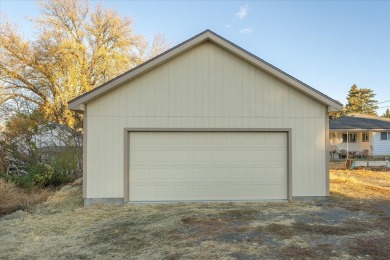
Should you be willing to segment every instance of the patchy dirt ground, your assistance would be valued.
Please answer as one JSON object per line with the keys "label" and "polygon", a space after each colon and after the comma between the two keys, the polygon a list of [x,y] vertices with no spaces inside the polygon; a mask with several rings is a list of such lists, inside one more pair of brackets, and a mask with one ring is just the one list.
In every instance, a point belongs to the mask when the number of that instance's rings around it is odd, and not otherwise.
{"label": "patchy dirt ground", "polygon": [[19,211],[0,218],[0,259],[93,259],[97,258],[138,259],[213,259],[217,258],[230,259],[315,259],[346,258],[387,259],[390,255],[390,227],[390,182],[389,173],[355,171],[332,171],[331,176],[331,187],[332,195],[328,201],[277,203],[192,203],[168,204],[82,207],[80,182],[63,188],[46,202],[28,211]]}

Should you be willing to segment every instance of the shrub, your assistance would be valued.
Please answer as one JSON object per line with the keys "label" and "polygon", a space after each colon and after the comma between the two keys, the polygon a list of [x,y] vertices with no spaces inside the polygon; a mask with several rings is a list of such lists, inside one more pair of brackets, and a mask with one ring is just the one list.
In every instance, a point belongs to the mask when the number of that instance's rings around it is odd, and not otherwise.
{"label": "shrub", "polygon": [[28,209],[33,206],[37,204],[41,203],[47,200],[47,199],[51,194],[50,190],[44,189],[37,189],[27,190],[20,188],[16,187],[16,185],[12,183],[6,181],[0,178],[0,216],[3,214],[8,214],[18,210],[24,209]]}
{"label": "shrub", "polygon": [[82,154],[80,147],[82,143],[82,135],[80,131],[58,123],[48,122],[38,110],[29,114],[17,114],[8,120],[6,127],[3,133],[3,140],[0,140],[0,173],[5,179],[13,182],[20,187],[26,188],[59,186],[71,182],[81,174]]}
{"label": "shrub", "polygon": [[3,176],[8,180],[14,182],[17,186],[28,189],[35,188],[54,187],[66,184],[76,179],[79,175],[77,164],[77,160],[76,155],[63,154],[61,153],[51,160],[50,164],[48,163],[40,162],[33,164],[28,165],[25,169],[26,174],[22,175],[12,175],[8,177]]}

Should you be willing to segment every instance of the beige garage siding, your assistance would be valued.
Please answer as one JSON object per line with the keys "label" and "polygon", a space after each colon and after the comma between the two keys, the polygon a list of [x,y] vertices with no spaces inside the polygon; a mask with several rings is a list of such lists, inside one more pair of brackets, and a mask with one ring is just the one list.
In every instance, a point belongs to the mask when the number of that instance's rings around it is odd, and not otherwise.
{"label": "beige garage siding", "polygon": [[292,168],[293,196],[327,196],[325,166],[326,155],[325,148],[327,107],[230,53],[210,42],[205,42],[172,60],[87,104],[88,129],[87,160],[88,176],[86,198],[123,198],[124,192],[123,173],[124,128],[292,128]]}
{"label": "beige garage siding", "polygon": [[253,132],[130,132],[129,145],[129,190],[129,201],[176,201],[221,200],[288,200],[287,141],[287,133]]}

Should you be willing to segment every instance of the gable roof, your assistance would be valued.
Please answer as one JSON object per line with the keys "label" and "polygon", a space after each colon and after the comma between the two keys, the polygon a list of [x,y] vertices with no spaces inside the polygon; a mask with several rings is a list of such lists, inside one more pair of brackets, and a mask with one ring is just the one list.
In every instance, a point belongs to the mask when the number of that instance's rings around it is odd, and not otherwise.
{"label": "gable roof", "polygon": [[302,82],[272,65],[249,52],[211,31],[207,30],[199,34],[157,56],[138,66],[99,86],[90,91],[83,94],[75,98],[68,102],[69,110],[84,111],[84,105],[125,83],[145,73],[183,53],[207,41],[210,41],[261,69],[269,73],[275,77],[300,91],[305,93],[320,102],[328,106],[328,111],[342,111],[342,104],[317,90]]}
{"label": "gable roof", "polygon": [[351,129],[356,130],[390,130],[390,119],[382,117],[365,115],[355,113],[349,114],[329,121],[329,128],[332,130],[347,130]]}

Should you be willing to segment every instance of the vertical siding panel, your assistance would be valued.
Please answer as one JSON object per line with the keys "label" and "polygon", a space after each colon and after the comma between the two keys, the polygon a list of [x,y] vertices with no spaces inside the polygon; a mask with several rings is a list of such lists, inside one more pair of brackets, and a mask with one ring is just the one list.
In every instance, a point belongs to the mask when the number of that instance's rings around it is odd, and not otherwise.
{"label": "vertical siding panel", "polygon": [[176,93],[175,78],[175,73],[176,73],[175,69],[177,69],[175,65],[174,67],[172,63],[176,60],[171,61],[173,62],[167,64],[168,80],[168,110],[168,115],[169,117],[177,115],[176,114],[176,108],[175,97]]}
{"label": "vertical siding panel", "polygon": [[309,104],[309,99],[307,95],[302,94],[303,101],[302,103],[303,113],[303,117],[308,118],[309,116],[309,106],[308,102]]}
{"label": "vertical siding panel", "polygon": [[277,108],[279,104],[276,100],[276,79],[270,76],[269,79],[270,79],[269,82],[270,86],[269,87],[269,104],[268,106],[269,110],[266,116],[273,118],[277,115],[276,114]]}
{"label": "vertical siding panel", "polygon": [[263,112],[262,113],[263,109],[263,78],[264,74],[263,72],[258,70],[258,69],[253,68],[254,80],[254,85],[255,83],[254,94],[255,98],[254,102],[255,108],[255,112],[254,116],[259,117],[261,117]]}
{"label": "vertical siding panel", "polygon": [[218,102],[216,92],[216,57],[215,46],[210,44],[209,49],[209,67],[208,71],[209,75],[209,103],[208,105],[209,109],[208,114],[210,121],[210,126],[208,127],[216,127],[217,103]]}
{"label": "vertical siding panel", "polygon": [[288,117],[295,118],[296,116],[296,91],[290,87],[289,86],[288,91],[289,106],[288,113]]}
{"label": "vertical siding panel", "polygon": [[[120,132],[121,127],[120,122],[120,118],[118,117],[113,117],[113,120],[111,130],[112,137],[113,139],[110,145],[112,150],[111,155],[110,161],[111,165],[111,169],[109,169],[109,173],[112,177],[112,183],[111,188],[113,197],[119,197],[123,196],[123,192],[121,195],[120,190],[119,191],[121,185],[118,181],[119,176],[122,175],[120,169],[120,158],[122,154],[123,145],[122,144],[122,149],[119,150],[119,147],[121,147],[120,142],[120,136],[123,135],[123,131]],[[123,143],[123,139],[122,142]]]}
{"label": "vertical siding panel", "polygon": [[101,149],[105,149],[106,154],[101,156],[102,165],[101,170],[101,174],[104,181],[105,185],[102,185],[103,192],[104,196],[108,196],[110,197],[112,196],[112,192],[111,185],[112,181],[108,173],[109,170],[111,166],[111,152],[112,132],[110,128],[112,128],[112,117],[100,117],[99,120],[99,124],[101,129],[104,134],[102,136]]}
{"label": "vertical siding panel", "polygon": [[[235,116],[237,115],[239,110],[240,110],[236,96],[237,95],[239,94],[238,89],[238,84],[240,76],[240,69],[235,61],[231,55],[227,55],[228,57],[229,69],[228,71],[229,75],[235,75],[235,76],[228,79],[227,86],[229,86],[225,89],[228,94],[228,105],[227,105],[229,113],[228,114],[229,117]],[[230,122],[229,127],[232,127],[233,122],[231,119]]]}
{"label": "vertical siding panel", "polygon": [[146,128],[148,127],[147,122],[148,124],[148,118],[145,116],[142,116],[140,117],[139,118],[140,125],[138,126],[142,128]]}
{"label": "vertical siding panel", "polygon": [[303,150],[304,148],[302,144],[304,136],[303,137],[302,123],[302,119],[300,118],[296,118],[295,121],[296,123],[295,128],[296,132],[295,139],[295,153],[296,157],[295,164],[296,165],[295,180],[294,185],[297,192],[298,196],[302,196],[304,195],[303,190],[302,175],[303,167]]}
{"label": "vertical siding panel", "polygon": [[134,117],[128,116],[125,118],[126,122],[126,127],[135,127],[134,121]]}
{"label": "vertical siding panel", "polygon": [[[156,104],[155,87],[155,77],[146,77],[147,79],[147,85],[144,87],[147,91],[147,104],[148,104],[146,109],[147,111],[147,116],[150,117],[155,115],[154,113]],[[150,73],[156,74],[156,70],[154,70]]]}
{"label": "vertical siding panel", "polygon": [[311,153],[311,149],[310,146],[314,147],[313,143],[314,139],[313,141],[311,134],[311,130],[314,128],[310,126],[307,117],[303,117],[305,118],[302,118],[302,150],[302,180],[303,194],[311,194],[312,183],[311,180],[314,174],[313,173],[313,168],[310,167],[315,159],[315,154]]}
{"label": "vertical siding panel", "polygon": [[311,175],[308,171],[308,162],[309,164],[312,156],[308,154],[307,146],[309,137],[308,135],[307,118],[302,118],[301,116],[300,120],[301,124],[300,128],[301,134],[300,146],[301,146],[300,150],[302,155],[300,164],[301,166],[301,174],[302,181],[301,179],[302,185],[302,194],[308,194],[309,187],[310,185],[308,175]]}
{"label": "vertical siding panel", "polygon": [[99,191],[99,196],[97,197],[103,197],[108,196],[109,182],[106,180],[108,179],[106,173],[106,167],[107,149],[106,151],[107,135],[110,134],[106,132],[106,125],[109,123],[108,120],[102,120],[107,118],[98,117],[99,139],[99,151],[104,151],[104,153],[99,153],[98,165],[99,165],[98,171],[99,173],[99,184],[100,182],[98,193]]}
{"label": "vertical siding panel", "polygon": [[294,114],[295,112],[295,117],[300,117],[300,118],[302,117],[302,113],[301,98],[300,98],[301,96],[299,92],[294,89],[293,88],[294,104],[295,110]]}
{"label": "vertical siding panel", "polygon": [[96,107],[96,101],[94,102],[92,102],[88,104],[88,106],[91,110],[91,112],[88,112],[88,117],[92,117],[97,115],[98,107]]}
{"label": "vertical siding panel", "polygon": [[165,117],[169,115],[169,80],[168,82],[169,77],[168,72],[169,74],[168,67],[166,64],[161,66],[161,91],[162,91],[161,96],[161,116],[163,116]]}
{"label": "vertical siding panel", "polygon": [[[203,110],[202,89],[202,82],[203,84],[202,77],[202,55],[199,49],[197,47],[195,50],[196,55],[195,72],[196,77],[195,78],[195,96],[196,112],[196,116],[200,118],[203,114]],[[197,123],[197,127],[199,124],[201,127],[201,124]]]}
{"label": "vertical siding panel", "polygon": [[203,126],[203,87],[204,89],[203,82],[203,65],[204,67],[203,60],[203,54],[202,50],[200,45],[199,48],[196,48],[196,79],[195,77],[196,87],[195,86],[196,92],[195,99],[196,105],[196,127],[198,128],[202,128]]}
{"label": "vertical siding panel", "polygon": [[[175,108],[175,116],[182,116],[183,114],[184,109],[182,108],[186,107],[184,101],[182,97],[183,93],[183,83],[182,79],[185,67],[184,66],[184,61],[180,61],[182,62],[177,62],[177,65],[173,69],[174,73],[173,78],[174,76],[174,81],[171,83],[174,85],[175,101],[174,100]],[[184,59],[186,55],[186,54],[181,58]]]}
{"label": "vertical siding panel", "polygon": [[[134,94],[132,98],[133,98],[133,104],[132,109],[134,118],[135,117],[141,117],[142,115],[141,110],[145,97],[142,96],[142,91],[143,93],[142,87],[143,89],[143,83],[142,78],[141,78],[137,80],[136,84],[134,84]],[[131,91],[130,94],[131,96]]]}
{"label": "vertical siding panel", "polygon": [[[217,48],[215,48],[215,71],[216,99],[216,116],[219,117],[223,116],[223,77],[224,79],[223,69],[222,58],[221,49]],[[216,123],[218,126],[218,124],[221,120],[217,118],[216,119]]]}
{"label": "vertical siding panel", "polygon": [[[125,87],[123,91],[121,91],[121,94],[126,96],[126,117],[133,116],[134,111],[133,110],[133,106],[135,106],[133,98],[135,96],[134,89],[135,91],[135,86],[132,86],[133,84],[128,87]],[[133,81],[136,82],[136,81],[137,80]]]}
{"label": "vertical siding panel", "polygon": [[142,127],[141,122],[141,117],[139,116],[134,117],[129,119],[132,120],[133,125],[135,128],[139,128]]}
{"label": "vertical siding panel", "polygon": [[233,89],[234,91],[232,97],[232,101],[234,101],[234,107],[232,110],[232,115],[238,117],[242,117],[243,113],[243,101],[242,103],[243,97],[243,61],[241,60],[234,60],[233,65],[234,63],[234,67],[232,72],[230,73],[236,73],[236,75],[234,78],[234,84]]}
{"label": "vertical siding panel", "polygon": [[102,105],[104,109],[101,109],[101,113],[102,112],[100,116],[107,117],[111,117],[113,112],[113,108],[111,103],[115,100],[112,99],[112,91],[111,93],[107,93],[107,98],[102,100]]}
{"label": "vertical siding panel", "polygon": [[223,107],[222,112],[223,117],[228,117],[230,114],[230,109],[229,105],[231,105],[229,98],[230,94],[228,90],[230,86],[228,85],[229,83],[229,79],[226,75],[230,75],[230,69],[229,71],[230,66],[229,62],[228,57],[224,56],[220,56],[222,57],[222,66],[223,72],[222,70],[222,75],[225,75],[222,79],[222,92],[221,90],[223,101]]}
{"label": "vertical siding panel", "polygon": [[[202,77],[201,75],[202,83],[202,93],[203,111],[202,116],[204,117],[208,117],[209,115],[209,103],[210,73],[209,75],[210,65],[209,54],[210,46],[209,48],[210,43],[208,43],[203,45],[202,60],[203,60],[202,65]],[[203,124],[203,128],[204,127],[208,124]]]}
{"label": "vertical siding panel", "polygon": [[148,85],[149,79],[149,77],[140,77],[139,94],[138,99],[141,100],[142,103],[139,102],[139,109],[138,107],[139,112],[139,116],[144,117],[148,116],[148,108],[145,106],[148,106],[150,98],[151,98],[148,93],[149,91]]}
{"label": "vertical siding panel", "polygon": [[98,193],[99,181],[98,163],[99,151],[99,131],[97,121],[97,117],[89,117],[89,111],[90,107],[88,107],[88,123],[87,134],[88,138],[87,147],[88,152],[87,155],[87,166],[88,172],[87,179],[88,177],[87,184],[87,192],[86,197],[91,198],[96,197]]}
{"label": "vertical siding panel", "polygon": [[181,111],[180,115],[183,116],[188,117],[189,115],[189,89],[187,85],[188,84],[188,80],[190,69],[189,71],[189,66],[188,66],[190,61],[188,56],[190,55],[186,54],[185,59],[180,67],[182,68],[179,75],[176,75],[180,78],[179,83],[180,81],[181,95],[182,106],[180,109]]}
{"label": "vertical siding panel", "polygon": [[289,114],[289,87],[287,87],[281,83],[282,93],[282,109],[283,111],[282,116],[283,118],[287,118]]}
{"label": "vertical siding panel", "polygon": [[[313,196],[317,194],[317,183],[318,179],[317,172],[316,166],[317,168],[317,146],[316,141],[318,133],[317,132],[317,128],[312,126],[316,125],[316,118],[309,118],[309,123],[308,127],[309,129],[310,139],[308,144],[308,148],[310,153],[313,158],[310,163],[309,167],[310,175],[311,175],[310,182],[311,188],[309,193]],[[324,135],[322,135],[322,138],[324,138]]]}
{"label": "vertical siding panel", "polygon": [[256,116],[256,108],[257,110],[256,103],[257,96],[256,87],[256,75],[255,70],[253,66],[249,66],[248,72],[249,74],[249,98],[248,102],[249,108],[249,116],[251,117]]}
{"label": "vertical siding panel", "polygon": [[[325,188],[326,183],[325,162],[325,150],[326,152],[325,145],[329,145],[325,143],[325,122],[324,118],[316,118],[316,122],[315,126],[316,130],[316,172],[316,179],[317,177],[316,186],[316,195],[322,196],[326,196],[326,186]],[[323,107],[324,110],[327,107]]]}
{"label": "vertical siding panel", "polygon": [[246,117],[250,116],[250,81],[249,70],[250,66],[248,63],[244,62],[243,63],[243,70],[242,79],[243,77],[242,84],[242,102],[241,100],[243,107],[242,116]]}
{"label": "vertical siding panel", "polygon": [[116,151],[115,153],[116,155],[114,161],[114,165],[117,165],[117,170],[115,171],[116,175],[116,183],[114,186],[115,197],[122,197],[124,196],[123,183],[123,173],[124,169],[123,166],[124,164],[123,157],[124,132],[123,130],[125,126],[123,118],[118,118],[117,125],[118,123],[117,134],[117,142],[115,147]]}
{"label": "vertical siding panel", "polygon": [[318,112],[317,113],[318,108],[315,103],[318,103],[313,100],[314,99],[308,98],[308,108],[309,106],[308,113],[308,117],[312,118],[317,116]]}
{"label": "vertical siding panel", "polygon": [[[196,59],[195,52],[190,52],[188,56],[189,56],[188,61],[188,68],[189,72],[187,84],[188,86],[188,94],[189,112],[189,116],[194,117],[196,116],[196,99],[193,97],[196,97],[196,83],[195,85],[196,68],[195,63]],[[195,125],[194,123],[193,128]]]}
{"label": "vertical siding panel", "polygon": [[280,81],[275,80],[275,99],[274,103],[275,111],[275,116],[277,119],[278,117],[280,121],[283,116],[283,86],[282,86]]}
{"label": "vertical siding panel", "polygon": [[258,86],[257,93],[258,99],[256,100],[257,112],[256,116],[261,117],[263,116],[264,112],[264,98],[265,90],[263,89],[267,88],[267,85],[265,85],[264,78],[267,74],[263,71],[255,70],[259,72],[257,76],[257,88]]}
{"label": "vertical siding panel", "polygon": [[162,81],[161,74],[161,67],[159,67],[154,70],[153,85],[154,83],[154,110],[152,114],[153,115],[157,117],[161,117],[162,113],[161,112],[162,107],[161,100],[162,91],[161,86],[161,79]]}
{"label": "vertical siding panel", "polygon": [[262,92],[262,112],[261,116],[264,117],[268,117],[270,116],[270,112],[271,106],[270,108],[271,88],[271,81],[270,77],[267,73],[263,73],[262,82],[262,87],[263,85]]}
{"label": "vertical siding panel", "polygon": [[127,115],[127,104],[126,100],[127,96],[127,91],[125,90],[116,92],[119,97],[119,103],[120,103],[118,115],[121,117],[126,117]]}

